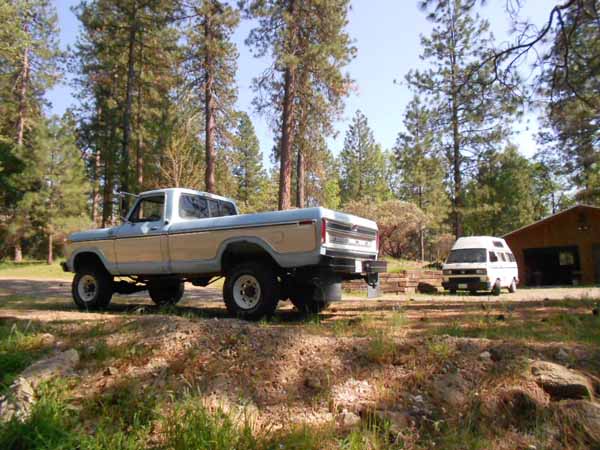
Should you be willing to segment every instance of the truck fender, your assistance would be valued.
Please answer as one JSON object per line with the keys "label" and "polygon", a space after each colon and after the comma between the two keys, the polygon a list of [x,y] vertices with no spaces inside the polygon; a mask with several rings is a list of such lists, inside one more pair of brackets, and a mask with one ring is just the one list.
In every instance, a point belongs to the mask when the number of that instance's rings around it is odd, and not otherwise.
{"label": "truck fender", "polygon": [[95,247],[84,247],[76,250],[70,257],[68,264],[69,268],[75,273],[75,263],[77,256],[85,253],[89,253],[93,254],[98,257],[106,270],[110,273],[114,275],[115,271],[113,270],[115,265],[110,263],[102,251],[101,251]]}
{"label": "truck fender", "polygon": [[234,237],[223,241],[218,249],[216,258],[219,263],[219,269],[223,271],[222,263],[224,254],[231,245],[240,244],[253,244],[259,247],[262,251],[266,252],[275,263],[280,266],[280,254],[273,250],[271,246],[267,242],[260,238],[251,236],[245,236],[243,237]]}

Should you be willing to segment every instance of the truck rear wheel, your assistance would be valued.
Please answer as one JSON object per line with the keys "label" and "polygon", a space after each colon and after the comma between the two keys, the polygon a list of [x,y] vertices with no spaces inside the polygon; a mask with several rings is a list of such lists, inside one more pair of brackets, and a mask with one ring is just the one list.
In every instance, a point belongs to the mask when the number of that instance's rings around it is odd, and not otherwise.
{"label": "truck rear wheel", "polygon": [[244,263],[234,267],[227,275],[223,288],[223,295],[226,307],[230,314],[243,319],[256,320],[266,316],[271,316],[276,309],[279,299],[279,284],[275,273],[270,265],[257,262]]}
{"label": "truck rear wheel", "polygon": [[294,292],[290,296],[290,300],[295,307],[302,313],[316,314],[328,308],[331,302],[326,293],[328,287],[319,287],[312,284],[299,284],[294,288]]}
{"label": "truck rear wheel", "polygon": [[184,282],[179,280],[171,280],[167,281],[161,280],[163,281],[153,281],[148,284],[148,291],[151,298],[154,303],[159,306],[170,305],[174,305],[180,301],[184,293]]}
{"label": "truck rear wheel", "polygon": [[102,267],[83,267],[76,273],[72,283],[72,295],[75,303],[79,309],[88,310],[96,310],[106,308],[109,304],[113,295],[112,276]]}

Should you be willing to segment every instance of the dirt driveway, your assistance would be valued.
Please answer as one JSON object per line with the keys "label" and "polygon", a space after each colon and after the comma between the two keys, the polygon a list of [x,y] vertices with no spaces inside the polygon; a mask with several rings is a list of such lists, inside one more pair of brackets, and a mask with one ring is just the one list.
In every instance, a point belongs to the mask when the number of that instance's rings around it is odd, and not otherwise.
{"label": "dirt driveway", "polygon": [[[508,310],[518,315],[543,314],[564,301],[581,299],[588,300],[600,299],[600,288],[592,287],[556,288],[523,289],[514,294],[504,293],[498,297],[482,294],[473,296],[469,295],[423,294],[388,295],[373,299],[346,295],[342,301],[336,302],[320,316],[324,319],[347,319],[365,314],[376,315],[401,309],[408,319],[413,319],[419,329],[418,322],[437,323],[441,325],[479,315],[484,311],[491,313]],[[110,316],[143,312],[156,313],[158,309],[144,292],[128,295],[115,295],[107,311],[97,315],[78,311],[72,301],[70,283],[64,280],[0,278],[0,317],[12,317],[45,321],[105,318]],[[223,303],[220,287],[198,288],[187,283],[185,296],[177,306],[177,314],[188,314],[194,316],[222,318],[227,316]],[[282,302],[278,310],[279,319],[286,320],[296,316],[290,302]]]}

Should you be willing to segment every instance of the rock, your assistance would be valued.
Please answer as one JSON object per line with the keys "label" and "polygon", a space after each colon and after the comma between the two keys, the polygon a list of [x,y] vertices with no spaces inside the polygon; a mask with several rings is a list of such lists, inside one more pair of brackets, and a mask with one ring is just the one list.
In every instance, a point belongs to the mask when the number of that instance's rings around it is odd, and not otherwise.
{"label": "rock", "polygon": [[344,427],[352,427],[360,423],[360,417],[356,414],[352,412],[345,410],[340,414],[340,420],[339,418],[340,424]]}
{"label": "rock", "polygon": [[479,359],[483,361],[492,361],[492,356],[490,352],[489,351],[485,351],[479,354]]}
{"label": "rock", "polygon": [[40,341],[42,345],[47,346],[53,345],[56,341],[56,340],[55,336],[49,333],[43,333],[43,334],[39,336]]}
{"label": "rock", "polygon": [[557,408],[563,422],[566,422],[584,432],[588,441],[590,448],[598,448],[600,445],[600,405],[586,400],[566,400],[559,403]]}
{"label": "rock", "polygon": [[570,356],[566,350],[562,348],[560,348],[556,354],[555,357],[558,361],[565,363],[569,361],[570,360]]}
{"label": "rock", "polygon": [[380,421],[389,423],[389,431],[393,434],[398,434],[405,430],[413,425],[413,421],[409,413],[404,411],[377,410],[372,414]]}
{"label": "rock", "polygon": [[307,377],[304,382],[305,386],[311,389],[315,390],[319,390],[322,388],[322,384],[320,379],[316,377]]}
{"label": "rock", "polygon": [[28,417],[35,400],[35,388],[41,383],[53,377],[69,373],[79,361],[79,355],[77,351],[73,349],[64,352],[60,352],[50,357],[38,361],[25,369],[9,388],[7,395],[0,397],[0,421],[10,421],[14,416],[22,420]]}
{"label": "rock", "polygon": [[59,375],[65,375],[71,371],[79,361],[79,354],[74,348],[63,352],[59,352],[51,357],[40,360],[30,366],[22,372],[21,377],[29,380],[32,384],[34,388],[42,382]]}
{"label": "rock", "polygon": [[118,374],[118,370],[114,367],[110,366],[106,368],[103,373],[104,376],[114,376]]}
{"label": "rock", "polygon": [[447,374],[437,378],[432,384],[432,396],[435,400],[440,401],[454,408],[461,408],[467,403],[468,399],[466,394],[467,390],[467,384],[460,374],[455,373],[453,374]]}
{"label": "rock", "polygon": [[569,369],[561,365],[544,361],[534,361],[531,365],[531,373],[536,383],[555,400],[568,399],[593,399],[593,392],[590,380],[583,375],[575,371]]}

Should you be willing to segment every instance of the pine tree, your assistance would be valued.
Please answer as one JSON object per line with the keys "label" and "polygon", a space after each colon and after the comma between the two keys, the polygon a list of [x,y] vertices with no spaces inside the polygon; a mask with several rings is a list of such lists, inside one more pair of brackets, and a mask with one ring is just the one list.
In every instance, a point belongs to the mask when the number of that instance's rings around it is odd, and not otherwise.
{"label": "pine tree", "polygon": [[387,180],[386,156],[374,139],[366,117],[359,109],[355,114],[345,136],[344,147],[340,154],[341,178],[340,185],[340,196],[343,204],[353,200],[369,199],[374,200],[383,200],[389,197],[389,187]]}
{"label": "pine tree", "polygon": [[544,147],[544,152],[549,154],[545,160],[552,159],[559,179],[566,178],[568,183],[565,188],[575,190],[575,201],[596,205],[600,205],[600,147],[598,143],[600,124],[598,120],[600,80],[598,76],[600,51],[600,31],[598,25],[598,6],[596,1],[577,2],[578,7],[567,10],[561,21],[564,32],[556,32],[552,45],[545,58],[548,67],[541,76],[542,94],[549,98],[542,122],[545,127],[540,134],[540,142]]}
{"label": "pine tree", "polygon": [[[437,144],[430,111],[423,105],[419,97],[415,96],[408,105],[404,118],[404,124],[406,131],[399,134],[394,147],[395,161],[395,166],[398,170],[397,193],[400,199],[416,204],[426,215],[428,224],[433,234],[441,232],[443,223],[447,220],[448,206],[448,197],[444,186],[445,167]],[[420,226],[419,231],[421,260],[425,260],[425,249],[426,231],[424,226]]]}
{"label": "pine tree", "polygon": [[67,115],[61,120],[56,117],[42,122],[36,135],[36,151],[34,157],[39,182],[38,189],[25,194],[24,202],[29,205],[30,223],[33,229],[41,229],[47,240],[47,263],[52,265],[55,237],[64,237],[70,232],[89,225],[86,199],[89,189],[85,168],[80,153],[75,144],[75,134],[73,120]]}
{"label": "pine tree", "polygon": [[478,164],[478,172],[465,188],[465,197],[468,212],[465,216],[465,229],[467,233],[472,234],[499,236],[533,222],[536,218],[537,201],[534,186],[534,177],[532,164],[524,156],[520,155],[515,145],[510,145],[501,152],[493,152],[484,156]]}
{"label": "pine tree", "polygon": [[252,0],[246,3],[245,10],[248,16],[258,20],[258,26],[252,30],[246,42],[253,48],[257,57],[264,57],[271,53],[274,64],[255,80],[254,86],[258,94],[254,103],[258,111],[271,117],[272,128],[280,134],[276,156],[280,163],[279,209],[288,209],[291,205],[293,159],[296,153],[297,179],[297,203],[304,203],[303,195],[304,189],[306,145],[299,142],[307,136],[302,130],[313,130],[315,126],[324,134],[330,133],[331,123],[341,111],[343,97],[347,95],[350,79],[340,72],[353,56],[354,51],[346,30],[349,0],[311,0],[307,1],[289,0]]}
{"label": "pine tree", "polygon": [[237,191],[235,197],[238,202],[238,206],[244,211],[255,211],[259,209],[264,199],[265,183],[266,174],[262,165],[262,155],[260,151],[258,138],[256,136],[253,124],[249,117],[246,113],[240,112],[238,116],[237,124],[234,141],[234,166],[232,171],[237,180]]}
{"label": "pine tree", "polygon": [[[217,156],[215,151],[220,142],[222,146],[228,141],[228,131],[237,94],[235,82],[237,51],[231,37],[239,21],[239,13],[232,7],[219,0],[196,0],[187,7],[185,12],[186,16],[191,17],[191,23],[186,33],[187,41],[187,75],[192,85],[198,89],[198,96],[203,106],[205,130],[204,134],[205,152],[205,189],[209,192],[216,192],[215,177]],[[221,193],[223,193],[223,187],[219,186]]]}
{"label": "pine tree", "polygon": [[431,68],[421,71],[410,71],[406,78],[409,84],[416,89],[431,108],[436,120],[436,133],[440,138],[442,147],[450,165],[451,175],[452,209],[454,232],[457,237],[463,235],[463,218],[465,205],[463,187],[470,174],[479,155],[503,142],[506,136],[511,114],[515,113],[516,106],[506,88],[494,82],[493,63],[481,64],[492,51],[493,37],[489,31],[489,23],[470,13],[468,0],[450,0],[436,3],[428,17],[435,23],[430,37],[421,37],[422,59],[429,62]]}
{"label": "pine tree", "polygon": [[4,185],[10,189],[3,196],[5,213],[2,226],[7,232],[7,239],[14,247],[14,259],[19,262],[22,258],[21,239],[25,235],[26,221],[24,209],[19,205],[25,192],[30,189],[35,179],[30,161],[34,144],[34,130],[42,119],[43,96],[59,77],[58,64],[60,53],[57,42],[58,38],[57,19],[54,8],[49,0],[9,0],[0,5],[0,15],[2,22],[0,53],[0,139],[7,154],[3,159],[6,166],[0,174]]}

